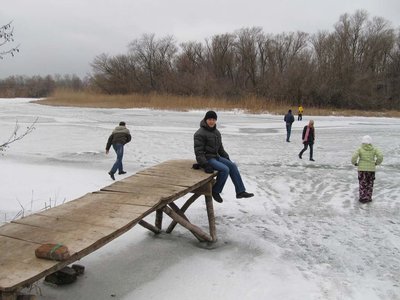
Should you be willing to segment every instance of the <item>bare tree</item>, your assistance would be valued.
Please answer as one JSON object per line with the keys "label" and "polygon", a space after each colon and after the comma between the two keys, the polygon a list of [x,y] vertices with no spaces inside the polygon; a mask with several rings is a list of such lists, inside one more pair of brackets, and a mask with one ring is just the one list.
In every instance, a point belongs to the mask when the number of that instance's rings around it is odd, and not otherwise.
{"label": "bare tree", "polygon": [[141,84],[141,81],[137,74],[137,69],[131,56],[127,55],[118,55],[110,58],[107,54],[102,54],[97,56],[91,65],[93,69],[94,73],[91,77],[91,82],[102,91],[109,94],[116,93],[125,94],[142,91],[140,88]]}
{"label": "bare tree", "polygon": [[0,144],[0,151],[5,151],[5,149],[9,147],[9,145],[19,140],[20,140],[33,131],[38,120],[38,116],[28,127],[26,127],[25,131],[21,133],[19,132],[20,130],[20,126],[17,120],[14,129],[11,135],[8,139],[7,141],[6,141],[2,144]]}
{"label": "bare tree", "polygon": [[149,84],[150,90],[161,91],[165,91],[167,88],[165,82],[168,78],[169,73],[173,71],[173,62],[178,49],[175,44],[175,40],[172,36],[168,36],[158,39],[155,38],[155,34],[145,34],[139,39],[137,39],[130,43],[129,48],[129,54],[131,55],[135,65],[145,75],[145,79]]}
{"label": "bare tree", "polygon": [[259,74],[259,54],[258,50],[257,43],[260,39],[260,35],[262,35],[262,29],[259,27],[254,27],[252,28],[245,28],[240,30],[236,32],[237,37],[236,44],[235,42],[236,56],[238,61],[237,63],[239,68],[238,75],[244,79],[241,80],[245,88],[248,86],[250,82],[252,89],[256,88],[258,82]]}
{"label": "bare tree", "polygon": [[[9,23],[0,27],[0,47],[4,46],[4,45],[9,43],[14,42],[14,40],[13,33],[14,29],[11,25],[12,22],[9,22]],[[19,44],[18,46],[9,48],[10,49],[4,50],[0,50],[0,60],[1,58],[2,60],[5,55],[9,54],[13,56],[17,52],[19,52]]]}

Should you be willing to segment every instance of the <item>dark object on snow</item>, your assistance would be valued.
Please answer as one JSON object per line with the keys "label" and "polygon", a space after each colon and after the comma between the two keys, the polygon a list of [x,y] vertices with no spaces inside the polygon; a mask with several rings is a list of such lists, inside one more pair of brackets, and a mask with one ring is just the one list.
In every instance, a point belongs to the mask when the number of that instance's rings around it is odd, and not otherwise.
{"label": "dark object on snow", "polygon": [[75,264],[74,264],[71,266],[74,271],[75,271],[78,276],[84,274],[85,268],[83,265]]}
{"label": "dark object on snow", "polygon": [[45,281],[54,284],[58,285],[62,285],[69,284],[75,282],[77,278],[77,274],[75,270],[70,267],[64,267],[64,268],[45,277]]}

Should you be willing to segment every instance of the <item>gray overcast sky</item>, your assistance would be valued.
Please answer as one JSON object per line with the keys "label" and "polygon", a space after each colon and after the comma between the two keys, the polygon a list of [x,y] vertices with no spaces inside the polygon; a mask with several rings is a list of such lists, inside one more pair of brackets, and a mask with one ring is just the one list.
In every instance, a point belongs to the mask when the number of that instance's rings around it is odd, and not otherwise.
{"label": "gray overcast sky", "polygon": [[0,25],[13,21],[15,40],[14,45],[20,44],[20,52],[14,58],[6,57],[0,61],[0,79],[13,75],[38,75],[75,74],[82,77],[91,72],[90,64],[97,55],[104,53],[112,55],[126,53],[128,44],[145,33],[155,33],[157,38],[172,34],[178,42],[194,40],[201,42],[215,34],[231,33],[240,28],[257,26],[263,28],[264,33],[277,33],[295,31],[303,31],[311,34],[321,30],[332,31],[334,25],[344,13],[352,14],[358,9],[365,9],[371,17],[379,16],[389,20],[394,28],[400,28],[400,0],[219,0],[92,0],[6,0],[0,6]]}

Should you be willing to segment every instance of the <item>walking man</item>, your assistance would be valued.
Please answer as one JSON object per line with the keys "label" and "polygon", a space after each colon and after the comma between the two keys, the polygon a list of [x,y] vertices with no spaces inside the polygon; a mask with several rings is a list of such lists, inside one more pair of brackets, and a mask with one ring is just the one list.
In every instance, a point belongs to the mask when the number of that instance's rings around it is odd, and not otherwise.
{"label": "walking man", "polygon": [[111,135],[109,136],[106,147],[106,154],[110,153],[108,152],[112,145],[117,155],[116,161],[108,173],[113,180],[116,180],[114,175],[118,169],[118,174],[122,175],[127,173],[123,170],[123,165],[122,161],[124,152],[124,145],[131,141],[131,136],[130,132],[126,127],[126,122],[120,122],[118,126],[114,129]]}
{"label": "walking man", "polygon": [[292,125],[292,124],[295,120],[291,109],[289,109],[287,114],[284,117],[284,122],[286,123],[286,127],[287,135],[286,142],[290,142],[291,129]]}

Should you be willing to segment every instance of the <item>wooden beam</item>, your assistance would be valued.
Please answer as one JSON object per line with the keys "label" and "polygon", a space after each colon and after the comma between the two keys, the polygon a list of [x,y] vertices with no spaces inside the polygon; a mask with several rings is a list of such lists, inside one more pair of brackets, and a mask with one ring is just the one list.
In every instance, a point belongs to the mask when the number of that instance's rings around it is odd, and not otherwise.
{"label": "wooden beam", "polygon": [[[168,204],[173,210],[173,211],[179,215],[183,218],[190,223],[190,221],[178,206],[173,202],[172,202]],[[200,240],[202,239],[201,236],[198,236],[197,233],[193,233],[196,237],[197,238]]]}
{"label": "wooden beam", "polygon": [[213,204],[213,200],[211,196],[205,196],[205,200],[206,204],[207,212],[208,217],[210,234],[213,242],[215,242],[217,239],[215,222],[215,218]]}
{"label": "wooden beam", "polygon": [[3,300],[17,300],[17,292],[0,292],[0,299]]}
{"label": "wooden beam", "polygon": [[210,196],[212,196],[212,187],[215,181],[215,179],[211,179],[213,180],[207,182],[203,185],[199,187],[192,191],[193,193],[198,194]]}
{"label": "wooden beam", "polygon": [[163,212],[163,210],[161,209],[157,209],[156,212],[156,216],[155,225],[160,231],[162,228]]}
{"label": "wooden beam", "polygon": [[[181,208],[180,210],[183,212],[185,212],[194,201],[202,195],[199,194],[194,194],[187,200]],[[172,220],[172,221],[166,231],[167,233],[171,233],[175,227],[177,223],[175,220]]]}
{"label": "wooden beam", "polygon": [[181,225],[186,228],[193,233],[195,237],[199,239],[199,241],[207,241],[212,242],[212,238],[198,227],[197,226],[192,224],[175,212],[170,208],[166,206],[166,207],[163,208],[164,212]]}
{"label": "wooden beam", "polygon": [[182,212],[180,208],[173,202],[172,202],[168,204],[174,211],[175,212],[181,216],[183,218],[189,222],[190,222],[189,220],[184,213],[185,212]]}
{"label": "wooden beam", "polygon": [[156,234],[162,233],[161,232],[161,230],[155,226],[154,226],[143,220],[139,221],[139,224],[145,228],[155,233]]}

